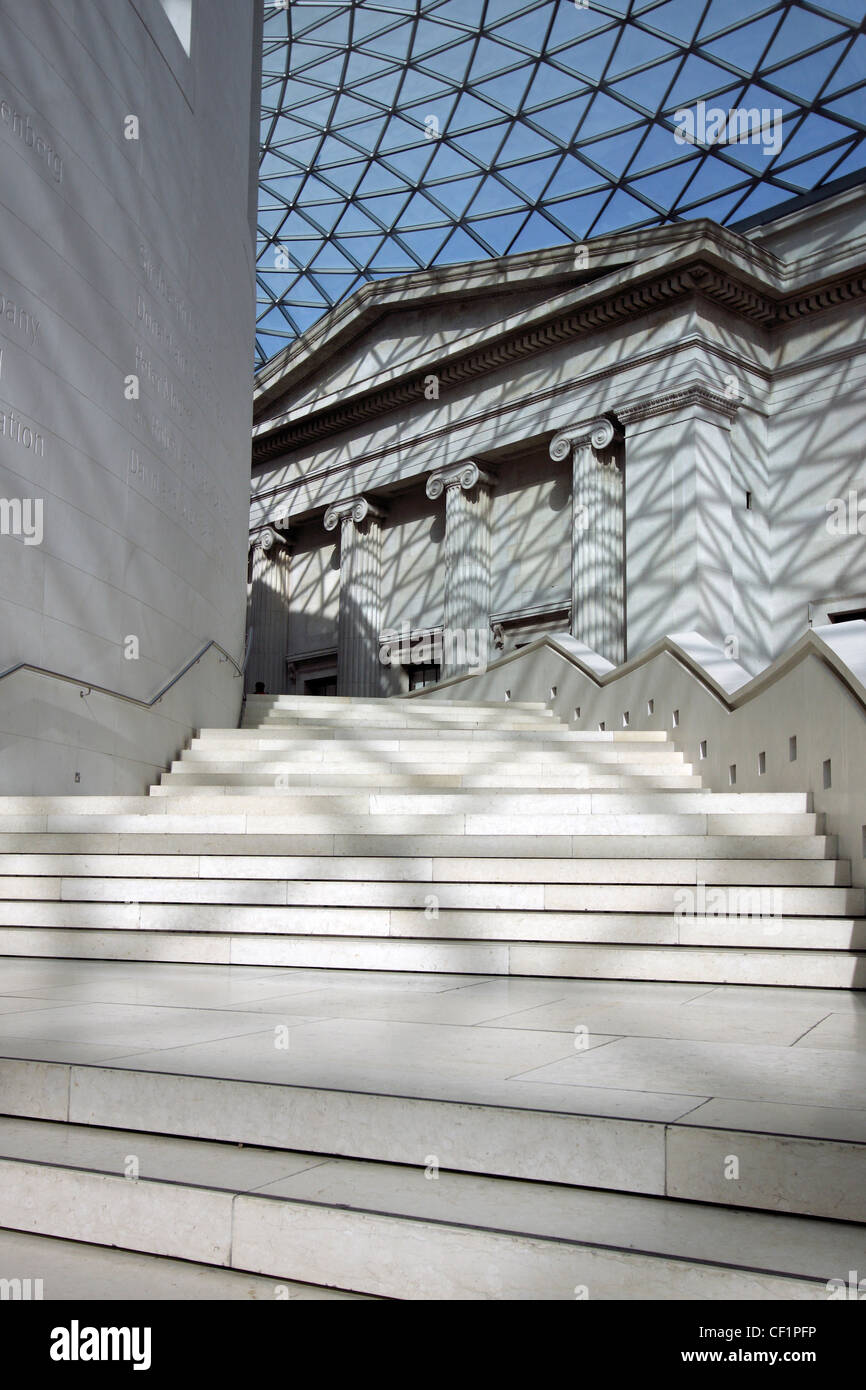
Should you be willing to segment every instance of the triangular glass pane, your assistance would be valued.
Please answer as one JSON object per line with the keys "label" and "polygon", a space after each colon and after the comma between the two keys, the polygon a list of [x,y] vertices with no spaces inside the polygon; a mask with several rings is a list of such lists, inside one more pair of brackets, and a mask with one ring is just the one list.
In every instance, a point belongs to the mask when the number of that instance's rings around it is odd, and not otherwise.
{"label": "triangular glass pane", "polygon": [[598,141],[590,142],[581,142],[581,153],[586,159],[599,166],[614,179],[618,179],[628,165],[644,133],[644,128],[639,129]]}
{"label": "triangular glass pane", "polygon": [[469,223],[473,230],[483,237],[497,255],[504,255],[526,219],[526,212],[522,211],[518,213],[509,214],[496,218],[483,219]]}
{"label": "triangular glass pane", "polygon": [[804,9],[798,7],[788,12],[763,62],[765,68],[806,53],[810,48],[829,39],[842,37],[845,32],[838,24]]}
{"label": "triangular glass pane", "polygon": [[460,217],[466,209],[477,191],[481,181],[481,176],[471,178],[466,178],[452,181],[441,184],[432,183],[428,180],[425,185],[428,195],[446,207],[454,217]]}
{"label": "triangular glass pane", "polygon": [[828,83],[827,89],[828,93],[837,92],[854,83],[862,84],[866,76],[866,35],[861,34],[857,38]]}
{"label": "triangular glass pane", "polygon": [[702,52],[710,59],[716,57],[731,63],[749,72],[753,69],[755,61],[764,51],[779,22],[778,11],[752,21],[714,39],[701,42]]}
{"label": "triangular glass pane", "polygon": [[553,151],[549,140],[518,121],[512,127],[498,155],[499,163],[505,163],[537,155],[550,155]]}
{"label": "triangular glass pane", "polygon": [[591,83],[597,83],[608,62],[615,45],[618,29],[611,29],[606,32],[570,45],[564,49],[556,51],[557,60],[561,65],[574,71]]}
{"label": "triangular glass pane", "polygon": [[587,94],[558,104],[543,111],[533,113],[531,117],[533,124],[541,127],[560,139],[565,144],[570,143],[582,117],[587,109],[590,99]]}
{"label": "triangular glass pane", "polygon": [[656,59],[666,59],[676,55],[678,48],[670,43],[636,27],[628,26],[622,30],[608,68],[607,80],[612,80],[617,76]]}
{"label": "triangular glass pane", "polygon": [[662,63],[626,78],[611,83],[611,90],[615,93],[621,93],[647,110],[655,112],[667,98],[668,91],[674,79],[681,59],[677,58]]}
{"label": "triangular glass pane", "polygon": [[562,233],[539,213],[535,212],[531,216],[511,247],[511,253],[516,254],[520,252],[545,248],[564,244]]}
{"label": "triangular glass pane", "polygon": [[838,44],[770,72],[764,72],[763,80],[777,85],[793,97],[808,104],[816,97],[839,58],[843,46]]}
{"label": "triangular glass pane", "polygon": [[542,194],[562,157],[558,155],[551,158],[547,158],[510,167],[503,167],[500,160],[499,168],[501,176],[517,189],[524,198],[533,202]]}
{"label": "triangular glass pane", "polygon": [[651,209],[621,189],[614,191],[613,196],[593,226],[591,235],[595,236],[647,222],[653,220],[654,215]]}
{"label": "triangular glass pane", "polygon": [[474,240],[461,228],[456,228],[444,244],[437,257],[437,264],[455,264],[478,261],[483,253],[480,243]]}
{"label": "triangular glass pane", "polygon": [[571,98],[575,96],[581,85],[571,73],[565,72],[554,64],[546,61],[541,63],[524,100],[524,108],[531,108],[559,98]]}
{"label": "triangular glass pane", "polygon": [[845,151],[841,148],[820,155],[791,167],[782,168],[777,165],[774,169],[774,178],[791,185],[798,191],[808,191],[818,186],[825,177],[835,177],[835,166]]}
{"label": "triangular glass pane", "polygon": [[609,195],[608,189],[604,189],[549,205],[545,204],[545,212],[567,227],[576,241],[580,241],[586,236],[590,226]]}
{"label": "triangular glass pane", "polygon": [[627,188],[634,193],[642,195],[657,205],[663,211],[673,206],[679,199],[689,180],[695,172],[696,159],[685,165],[680,164],[672,168],[645,175],[640,178],[628,181]]}
{"label": "triangular glass pane", "polygon": [[595,95],[578,132],[579,140],[592,135],[600,135],[610,133],[624,127],[636,125],[640,118],[633,110],[614,100],[605,94],[600,92]]}

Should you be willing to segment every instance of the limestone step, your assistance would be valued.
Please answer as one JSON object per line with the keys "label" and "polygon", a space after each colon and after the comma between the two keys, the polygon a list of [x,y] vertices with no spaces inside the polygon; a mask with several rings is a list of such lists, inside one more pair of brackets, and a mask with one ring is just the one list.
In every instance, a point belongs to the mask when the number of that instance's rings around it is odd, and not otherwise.
{"label": "limestone step", "polygon": [[334,696],[322,697],[288,694],[264,694],[248,693],[245,697],[245,708],[250,710],[274,707],[324,714],[329,718],[343,710],[380,712],[403,711],[414,713],[423,711],[425,717],[446,716],[452,713],[478,712],[511,713],[529,712],[543,716],[552,713],[550,706],[543,701],[479,701],[435,700],[426,695],[423,699],[395,696],[386,698],[369,698],[350,696]]}
{"label": "limestone step", "polygon": [[[431,899],[431,905],[389,901],[400,895],[410,897],[405,885],[393,885],[399,892],[369,889],[365,904],[339,902],[340,897],[364,898],[364,892],[344,894],[325,885],[291,892],[296,902],[287,906],[273,900],[286,892],[278,885],[253,885],[240,891],[236,902],[224,887],[215,897],[183,898],[182,880],[176,897],[168,890],[151,897],[148,889],[133,900],[79,896],[71,889],[63,899],[21,897],[0,900],[0,925],[123,930],[292,934],[452,939],[579,942],[604,941],[629,943],[758,946],[773,948],[864,950],[864,919],[854,916],[728,915],[616,906],[616,891],[601,889],[594,898],[605,906],[563,912],[543,904],[556,894],[526,885],[495,888],[488,885],[437,885],[436,892],[413,895]],[[844,893],[848,890],[784,890],[778,893]],[[656,900],[661,904],[675,894],[660,890]],[[844,900],[837,900],[836,913],[844,907]]]}
{"label": "limestone step", "polygon": [[615,859],[630,858],[659,859],[790,860],[833,861],[837,851],[836,837],[823,834],[760,834],[712,833],[647,834],[645,824],[634,831],[599,833],[597,825],[582,835],[478,835],[469,840],[461,833],[414,835],[388,834],[324,834],[263,828],[254,837],[245,832],[244,818],[212,818],[209,830],[192,828],[187,817],[184,833],[176,833],[168,819],[160,823],[154,818],[145,818],[145,832],[129,830],[100,833],[76,828],[80,821],[62,830],[0,832],[0,853],[169,856],[292,856],[340,858],[456,859],[471,865],[474,859]]}
{"label": "limestone step", "polygon": [[343,725],[292,725],[266,721],[259,725],[232,730],[201,730],[198,737],[203,742],[232,740],[240,743],[258,738],[277,737],[288,745],[298,742],[358,743],[371,746],[390,742],[415,747],[429,746],[434,749],[443,744],[457,747],[475,744],[496,748],[578,747],[582,745],[602,742],[667,743],[667,734],[661,731],[656,739],[652,734],[623,730],[610,733],[574,730],[560,723],[553,727],[529,728],[511,732],[495,723],[488,728],[455,729],[424,724],[416,727],[359,726],[352,720]]}
{"label": "limestone step", "polygon": [[11,903],[35,902],[174,903],[230,905],[420,909],[441,912],[466,909],[478,912],[481,934],[490,936],[489,915],[513,910],[574,919],[589,913],[673,914],[681,919],[741,920],[862,916],[866,910],[863,889],[847,887],[627,883],[545,882],[543,876],[533,882],[504,880],[467,882],[442,880],[423,882],[331,878],[315,879],[177,877],[152,875],[134,878],[93,876],[57,877],[0,875],[0,914],[12,911]]}
{"label": "limestone step", "polygon": [[457,813],[400,814],[325,808],[313,812],[286,797],[265,807],[261,798],[250,797],[242,807],[237,807],[238,798],[226,796],[221,805],[236,804],[224,814],[211,788],[212,797],[153,797],[150,804],[165,808],[167,814],[129,815],[70,814],[0,817],[0,850],[17,847],[9,842],[12,835],[82,833],[92,835],[175,836],[204,835],[217,833],[272,837],[283,835],[308,844],[310,837],[340,837],[342,853],[351,840],[389,840],[405,845],[404,853],[442,852],[427,841],[453,836],[453,844],[465,840],[464,852],[486,854],[485,841],[510,836],[516,853],[565,852],[564,841],[572,837],[625,836],[803,836],[820,834],[823,817],[813,813],[750,814],[743,812],[672,811],[653,814],[640,810],[546,815],[516,810],[512,814]]}
{"label": "limestone step", "polygon": [[7,1279],[14,1290],[16,1278],[25,1287],[28,1279],[32,1298],[37,1287],[45,1301],[98,1302],[127,1301],[303,1301],[366,1300],[369,1296],[319,1286],[249,1274],[234,1269],[157,1256],[16,1230],[0,1229],[0,1279]]}
{"label": "limestone step", "polygon": [[9,884],[36,876],[58,879],[143,878],[221,880],[324,880],[376,882],[383,881],[490,883],[604,884],[745,885],[798,885],[814,887],[850,887],[851,870],[849,861],[810,858],[770,859],[626,858],[546,858],[538,859],[395,857],[270,856],[265,854],[207,855],[47,854],[41,853],[0,854],[0,873]]}
{"label": "limestone step", "polygon": [[611,791],[704,791],[701,777],[675,771],[671,774],[660,773],[653,768],[631,775],[610,769],[600,772],[572,773],[567,782],[543,783],[527,777],[508,779],[497,776],[444,776],[432,774],[422,777],[380,774],[372,771],[360,776],[332,774],[332,783],[316,773],[295,775],[290,769],[271,773],[200,772],[195,768],[180,766],[163,775],[160,783],[150,787],[150,796],[203,795],[209,791],[230,796],[289,794],[337,797],[343,795],[370,793],[376,795],[391,791],[409,794],[456,793],[474,793],[495,805],[512,792],[524,794]]}
{"label": "limestone step", "polygon": [[306,934],[258,934],[251,930],[218,931],[184,930],[153,913],[151,930],[135,927],[130,916],[87,928],[37,925],[0,927],[0,955],[113,961],[118,960],[369,971],[650,981],[669,981],[839,989],[866,987],[866,953],[845,949],[789,947],[769,936],[760,944],[725,946],[593,941],[485,940],[478,934],[424,940],[414,936],[330,935],[318,924]]}
{"label": "limestone step", "polygon": [[[855,1108],[829,1109],[813,1103],[822,1070],[799,1049],[730,1044],[720,1055],[714,1044],[680,1044],[635,1038],[652,1059],[654,1093],[625,1091],[620,1100],[603,1088],[582,1087],[578,1110],[566,1085],[527,1083],[527,1099],[514,1101],[517,1083],[495,1083],[478,1073],[450,1071],[447,1080],[389,1053],[346,1072],[366,1079],[363,1086],[340,1085],[316,1054],[289,1067],[293,1053],[249,1052],[226,1077],[216,1057],[209,1072],[173,1059],[171,1051],[123,1061],[73,1062],[0,1057],[4,1112],[15,1119],[0,1129],[0,1152],[10,1157],[49,1158],[49,1149],[34,1150],[20,1119],[46,1121],[64,1127],[93,1127],[113,1129],[110,1171],[123,1173],[126,1154],[138,1155],[141,1177],[156,1176],[156,1149],[127,1145],[123,1130],[133,1129],[152,1142],[160,1136],[255,1146],[276,1150],[411,1166],[424,1193],[424,1169],[434,1158],[442,1171],[551,1184],[645,1197],[686,1199],[667,1210],[670,1218],[700,1202],[746,1214],[763,1210],[860,1224],[866,1220],[866,1188],[863,1183],[862,1071],[854,1054],[825,1051],[826,1067],[836,1067],[839,1102]],[[224,1171],[237,1173],[247,1150],[225,1149]],[[758,1092],[774,1091],[779,1102],[770,1106],[746,1099],[759,1081]],[[162,1172],[183,1179],[182,1161],[166,1159]],[[729,1155],[740,1158],[737,1181],[726,1178]],[[54,1139],[55,1158],[63,1155],[63,1132]],[[602,1058],[604,1046],[583,1053],[584,1059]],[[60,1198],[55,1207],[64,1212],[73,1205]],[[208,1177],[221,1166],[211,1158]],[[273,1180],[267,1169],[258,1185]],[[78,1153],[87,1165],[95,1155]],[[720,1087],[721,1097],[706,1101]]]}
{"label": "limestone step", "polygon": [[[493,771],[505,773],[515,770],[528,775],[539,775],[554,767],[569,770],[604,765],[617,770],[626,765],[630,767],[649,765],[665,770],[678,767],[693,772],[693,766],[685,763],[683,753],[670,746],[612,745],[595,744],[582,747],[573,753],[560,750],[549,756],[544,753],[536,755],[530,750],[522,750],[505,763],[491,759],[486,751],[468,746],[461,747],[452,760],[442,758],[442,749],[436,749],[439,756],[426,758],[415,757],[405,750],[399,753],[370,751],[359,748],[339,751],[346,755],[340,759],[362,769],[380,769],[391,765],[395,771],[437,772],[442,769],[464,771],[467,762],[493,763]],[[297,745],[257,747],[260,741],[268,745],[279,744],[279,740],[264,739],[248,745],[231,742],[219,745],[214,742],[198,746],[197,739],[189,749],[183,750],[178,761],[184,765],[198,763],[237,766],[238,770],[274,762],[291,767],[310,760],[313,752],[332,757],[335,751],[328,742],[316,743],[301,756]]]}
{"label": "limestone step", "polygon": [[558,1300],[660,1297],[711,1300],[727,1298],[821,1300],[844,1259],[854,1267],[863,1233],[853,1224],[739,1213],[651,1197],[607,1193],[535,1182],[303,1152],[249,1147],[44,1121],[0,1120],[0,1221],[5,1227],[236,1270],[392,1298],[441,1299],[493,1298]]}

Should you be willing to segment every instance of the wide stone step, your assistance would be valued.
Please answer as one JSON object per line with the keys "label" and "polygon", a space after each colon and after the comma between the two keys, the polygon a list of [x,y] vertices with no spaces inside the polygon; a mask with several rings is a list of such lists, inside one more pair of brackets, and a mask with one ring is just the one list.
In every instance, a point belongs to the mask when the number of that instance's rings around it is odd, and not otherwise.
{"label": "wide stone step", "polygon": [[[365,906],[362,892],[339,893],[330,885],[291,888],[292,903],[285,905],[286,890],[278,884],[258,884],[240,890],[236,901],[227,888],[196,898],[174,897],[170,887],[152,897],[147,889],[125,900],[79,894],[67,884],[64,898],[0,898],[0,925],[79,927],[131,930],[343,935],[476,940],[607,941],[628,943],[761,946],[771,948],[863,950],[866,945],[863,918],[843,914],[846,893],[859,890],[809,889],[773,890],[781,896],[839,894],[831,914],[808,916],[804,903],[799,914],[676,912],[669,906],[677,891],[660,888],[651,895],[658,906],[630,906],[645,890],[586,888],[586,908],[564,911],[543,903],[563,897],[562,886],[437,885],[434,893],[410,893],[408,885],[393,885],[390,893],[381,885],[370,888]],[[717,891],[728,900],[731,890]],[[863,895],[856,898],[860,913]]]}
{"label": "wide stone step", "polygon": [[118,960],[325,969],[558,978],[688,982],[840,989],[862,988],[866,973],[866,954],[852,950],[790,948],[769,935],[763,944],[715,946],[596,940],[557,941],[468,939],[462,934],[425,940],[414,934],[384,936],[378,929],[369,936],[329,934],[320,923],[306,933],[260,935],[242,928],[225,931],[211,930],[167,928],[164,909],[158,914],[147,905],[140,910],[160,925],[148,930],[134,926],[133,909],[118,908],[113,923],[90,927],[0,926],[0,955],[113,961]]}
{"label": "wide stone step", "polygon": [[396,747],[393,741],[373,746],[340,743],[324,740],[293,744],[281,739],[262,737],[243,745],[235,740],[207,742],[192,740],[192,746],[182,752],[181,761],[185,763],[217,761],[224,762],[279,761],[294,766],[325,762],[351,770],[436,771],[444,767],[463,770],[469,765],[477,765],[482,770],[525,771],[531,774],[552,767],[570,768],[598,764],[654,764],[664,767],[683,766],[683,753],[668,746],[616,745],[610,744],[586,745],[574,750],[562,747],[509,749],[505,758],[498,755],[504,751],[485,745],[438,745],[419,752],[417,746]]}
{"label": "wide stone step", "polygon": [[288,744],[307,741],[360,743],[373,746],[389,742],[422,747],[426,744],[434,748],[443,743],[458,746],[477,743],[499,748],[559,746],[569,747],[600,742],[630,742],[646,744],[667,742],[667,734],[624,730],[607,733],[600,731],[578,731],[561,724],[551,727],[504,730],[498,725],[485,728],[457,729],[424,725],[416,727],[363,726],[347,721],[346,725],[308,725],[298,726],[266,722],[256,726],[232,730],[201,730],[198,737],[204,743],[212,740],[241,742],[258,738],[276,737]]}
{"label": "wide stone step", "polygon": [[[457,847],[464,840],[464,852],[471,854],[473,840],[479,853],[486,854],[485,842],[503,836],[512,837],[517,853],[566,853],[568,839],[586,836],[689,836],[760,835],[802,836],[819,834],[824,817],[813,813],[749,814],[744,812],[726,813],[620,811],[550,815],[516,811],[511,814],[391,814],[323,809],[315,813],[297,805],[287,815],[279,805],[266,812],[254,797],[247,802],[248,815],[240,809],[223,815],[208,798],[153,797],[150,804],[166,808],[166,815],[61,815],[0,817],[0,850],[17,848],[10,840],[11,835],[77,833],[131,835],[140,838],[221,833],[254,836],[291,836],[296,841],[313,838],[335,837],[334,852],[357,852],[348,847],[352,842],[385,837],[403,845],[404,854],[443,852],[428,838],[452,837],[448,853],[461,852]],[[32,848],[52,849],[60,846],[44,844]],[[380,845],[368,852],[382,852]]]}
{"label": "wide stone step", "polygon": [[326,717],[331,717],[331,712],[348,709],[357,710],[389,711],[394,710],[423,711],[431,717],[456,711],[478,711],[511,712],[530,711],[543,714],[551,709],[544,701],[481,701],[437,700],[426,697],[408,697],[368,698],[352,696],[310,696],[287,693],[275,694],[262,694],[250,693],[245,696],[245,705],[248,710],[273,706],[304,711],[326,712]]}
{"label": "wide stone step", "polygon": [[864,890],[859,888],[750,885],[562,883],[506,881],[446,882],[422,882],[327,878],[321,879],[162,877],[155,875],[136,878],[104,877],[100,875],[70,877],[0,876],[0,910],[8,912],[14,902],[57,902],[233,904],[299,907],[402,908],[441,912],[453,909],[477,910],[481,934],[490,935],[490,913],[513,910],[564,916],[592,913],[674,914],[688,919],[767,919],[773,923],[789,917],[850,917],[864,914]]}
{"label": "wide stone step", "polygon": [[29,1281],[32,1292],[38,1287],[46,1302],[175,1301],[347,1301],[369,1300],[370,1296],[298,1282],[270,1278],[222,1267],[24,1232],[0,1229],[0,1279]]}
{"label": "wide stone step", "polygon": [[529,777],[507,778],[501,775],[427,774],[423,776],[369,772],[365,774],[343,774],[295,773],[284,766],[276,771],[200,771],[194,766],[175,764],[170,773],[164,773],[159,784],[150,788],[150,796],[205,793],[215,788],[224,790],[226,794],[247,794],[308,791],[334,796],[364,790],[375,792],[394,790],[421,792],[476,790],[498,795],[506,792],[633,790],[702,790],[702,777],[679,771],[663,774],[651,767],[628,774],[617,770],[571,772],[567,781],[547,782]]}
{"label": "wide stone step", "polygon": [[[418,772],[465,771],[467,761],[482,764],[494,771],[517,772],[532,776],[549,773],[552,767],[562,767],[566,770],[607,765],[616,768],[649,765],[663,769],[679,767],[692,771],[691,765],[685,764],[683,753],[670,746],[643,747],[639,745],[587,745],[572,753],[536,754],[531,750],[522,750],[504,765],[482,749],[462,747],[452,760],[443,758],[441,748],[437,757],[420,758],[405,750],[397,754],[372,752],[359,748],[340,750],[342,760],[363,771],[390,767],[395,771]],[[328,742],[305,750],[302,758],[296,745],[257,747],[230,742],[220,746],[210,744],[193,746],[182,751],[179,762],[184,765],[216,763],[229,769],[241,770],[275,762],[290,769],[310,759],[314,752],[331,757],[335,750]],[[264,740],[268,746],[280,741]]]}
{"label": "wide stone step", "polygon": [[0,1120],[0,1221],[7,1227],[324,1286],[392,1298],[557,1300],[626,1298],[823,1300],[841,1261],[854,1267],[861,1231],[850,1225],[729,1211],[662,1199],[444,1170],[439,1166],[374,1162],[293,1150],[246,1147],[242,1150],[215,1142],[41,1121]]}
{"label": "wide stone step", "polygon": [[[263,811],[272,805],[282,813],[315,814],[320,811],[355,814],[368,811],[375,815],[413,815],[494,814],[502,816],[518,811],[534,815],[579,815],[619,812],[658,814],[677,811],[736,814],[798,814],[811,812],[811,796],[807,793],[717,793],[702,788],[662,790],[644,788],[590,792],[557,787],[541,791],[521,789],[459,789],[445,792],[423,789],[391,792],[333,791],[326,793],[271,785],[254,788],[261,793],[255,800]],[[230,783],[224,796],[230,797],[235,793]],[[191,796],[197,792],[193,785],[187,789]],[[200,789],[214,795],[212,786]],[[171,785],[186,785],[182,780]]]}
{"label": "wide stone step", "polygon": [[[209,1068],[178,1061],[170,1050],[120,1062],[39,1061],[25,1056],[0,1058],[4,1107],[8,1116],[183,1137],[411,1166],[424,1193],[424,1171],[434,1159],[442,1170],[656,1197],[667,1196],[716,1207],[782,1213],[861,1223],[866,1219],[866,1189],[862,1183],[864,1083],[856,1054],[826,1050],[819,1056],[783,1046],[701,1043],[638,1037],[619,1045],[637,1059],[631,1072],[652,1073],[652,1085],[644,1090],[609,1091],[609,1079],[629,1080],[610,1070],[614,1050],[602,1045],[576,1055],[567,1035],[555,1069],[589,1070],[599,1084],[579,1088],[577,1109],[570,1086],[525,1078],[505,1083],[450,1067],[446,1078],[394,1051],[393,1037],[412,1035],[412,1025],[387,1027],[377,1047],[376,1023],[356,1023],[354,1032],[370,1039],[370,1057],[342,1049],[344,1082],[335,1084],[331,1065],[311,1038],[308,1052],[245,1049],[227,1077],[217,1057]],[[118,1133],[111,1170],[120,1176],[129,1153],[139,1156],[140,1177],[155,1175],[142,1141],[129,1147]],[[835,1110],[817,1104],[825,1065],[835,1076]],[[845,1232],[840,1226],[836,1256],[842,1268],[826,1269],[826,1278],[848,1273]],[[728,1178],[730,1154],[739,1158],[737,1181]],[[242,1152],[226,1150],[226,1166],[243,1162]],[[785,1228],[775,1215],[765,1234]],[[182,1177],[180,1163],[168,1168],[169,1176]],[[59,1199],[55,1208],[67,1211],[73,1204]],[[273,1018],[262,1014],[265,1037]],[[774,1096],[773,1105],[748,1097]],[[32,1147],[15,1153],[39,1158]],[[501,1031],[493,1024],[491,1047]]]}
{"label": "wide stone step", "polygon": [[8,886],[17,879],[42,878],[141,878],[222,880],[271,879],[282,881],[313,880],[361,881],[366,884],[382,881],[544,884],[566,884],[781,885],[819,887],[850,887],[850,862],[832,859],[599,858],[555,858],[529,859],[398,857],[271,856],[263,854],[212,855],[44,854],[0,854],[0,872]]}
{"label": "wide stone step", "polygon": [[834,860],[837,852],[837,837],[820,834],[647,834],[645,824],[631,833],[598,833],[598,823],[587,833],[576,835],[478,835],[469,840],[461,833],[431,833],[421,836],[394,834],[327,834],[265,829],[250,837],[242,825],[222,817],[218,828],[193,829],[186,818],[184,833],[174,833],[167,819],[158,824],[155,818],[146,819],[146,833],[131,831],[97,833],[81,830],[79,821],[60,831],[0,833],[0,853],[170,856],[219,855],[328,857],[336,861],[344,857],[447,858],[466,861],[469,866],[476,859],[617,859],[626,858]]}

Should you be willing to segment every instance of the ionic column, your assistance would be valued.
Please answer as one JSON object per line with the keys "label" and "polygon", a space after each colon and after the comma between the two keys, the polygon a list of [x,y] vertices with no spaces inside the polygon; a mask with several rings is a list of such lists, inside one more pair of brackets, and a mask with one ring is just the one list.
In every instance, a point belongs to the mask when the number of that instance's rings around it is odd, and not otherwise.
{"label": "ionic column", "polygon": [[247,689],[254,689],[256,682],[263,681],[267,693],[281,693],[285,678],[285,658],[288,648],[288,627],[291,548],[286,535],[282,535],[272,527],[267,527],[253,539],[248,627],[252,629],[252,647],[246,675]]}
{"label": "ionic column", "polygon": [[472,460],[455,466],[436,470],[427,477],[426,490],[427,497],[435,501],[445,492],[446,531],[445,540],[445,638],[443,648],[443,679],[486,664],[491,582],[491,491],[496,479]]}
{"label": "ionic column", "polygon": [[385,513],[364,497],[358,496],[336,502],[327,509],[324,518],[325,530],[332,531],[340,525],[340,591],[339,598],[337,694],[376,698],[385,694],[384,669],[379,659],[379,640],[382,618],[381,576],[382,568],[380,523]]}
{"label": "ionic column", "polygon": [[615,665],[625,660],[624,563],[624,491],[618,430],[606,417],[580,423],[557,434],[550,446],[550,456],[557,461],[572,456],[572,634]]}

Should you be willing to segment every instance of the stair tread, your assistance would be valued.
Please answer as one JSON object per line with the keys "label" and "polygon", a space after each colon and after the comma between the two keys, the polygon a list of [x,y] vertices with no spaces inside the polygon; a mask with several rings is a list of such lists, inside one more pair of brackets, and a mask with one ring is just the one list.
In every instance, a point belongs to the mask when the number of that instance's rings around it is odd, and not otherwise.
{"label": "stair tread", "polygon": [[862,1254],[863,1229],[854,1223],[734,1210],[662,1198],[439,1170],[439,1177],[424,1180],[424,1168],[404,1165],[146,1134],[43,1121],[0,1119],[0,1160],[121,1176],[127,1155],[135,1153],[140,1165],[138,1182],[173,1184],[285,1202],[317,1205],[524,1236],[796,1276],[824,1282],[858,1263]]}

